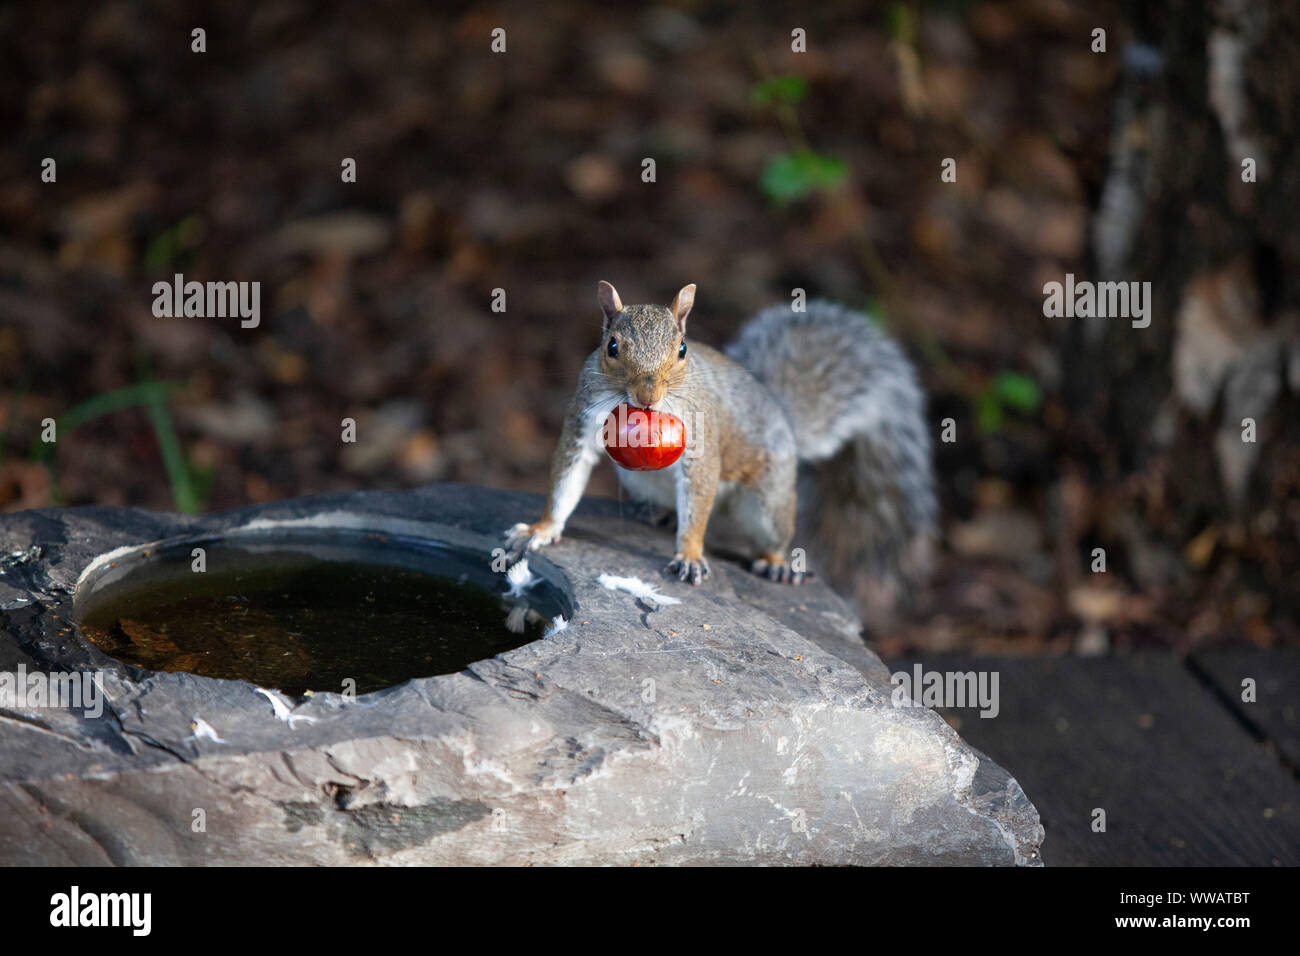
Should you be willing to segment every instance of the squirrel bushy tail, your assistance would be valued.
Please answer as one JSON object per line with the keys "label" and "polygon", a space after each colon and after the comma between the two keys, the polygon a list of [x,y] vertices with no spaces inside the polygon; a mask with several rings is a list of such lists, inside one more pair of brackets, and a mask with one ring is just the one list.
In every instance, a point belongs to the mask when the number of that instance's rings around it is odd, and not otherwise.
{"label": "squirrel bushy tail", "polygon": [[800,463],[796,546],[806,547],[812,568],[821,569],[833,586],[856,601],[869,628],[891,622],[895,608],[909,603],[929,573],[937,513],[930,438],[925,416],[925,399],[912,366],[900,347],[865,315],[823,300],[812,300],[803,313],[778,305],[756,314],[724,351],[762,381],[779,401],[795,433]]}

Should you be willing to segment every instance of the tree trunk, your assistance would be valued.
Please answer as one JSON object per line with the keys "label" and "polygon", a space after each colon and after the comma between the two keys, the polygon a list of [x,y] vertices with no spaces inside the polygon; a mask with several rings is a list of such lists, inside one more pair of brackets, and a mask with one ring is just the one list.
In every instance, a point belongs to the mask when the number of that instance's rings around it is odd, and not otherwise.
{"label": "tree trunk", "polygon": [[[1095,546],[1105,547],[1109,571],[1128,574],[1144,592],[1199,593],[1205,586],[1226,595],[1217,617],[1196,624],[1202,631],[1236,629],[1265,644],[1286,630],[1294,637],[1300,602],[1300,233],[1300,160],[1296,148],[1300,83],[1300,6],[1291,0],[1162,0],[1130,8],[1129,35],[1112,52],[1124,57],[1123,79],[1116,98],[1109,170],[1092,224],[1092,278],[1100,281],[1151,282],[1150,325],[1140,329],[1124,318],[1076,319],[1066,341],[1067,396],[1079,428],[1072,481],[1092,494],[1064,496],[1064,521],[1086,570]],[[1069,503],[1082,497],[1092,505],[1072,511]]]}

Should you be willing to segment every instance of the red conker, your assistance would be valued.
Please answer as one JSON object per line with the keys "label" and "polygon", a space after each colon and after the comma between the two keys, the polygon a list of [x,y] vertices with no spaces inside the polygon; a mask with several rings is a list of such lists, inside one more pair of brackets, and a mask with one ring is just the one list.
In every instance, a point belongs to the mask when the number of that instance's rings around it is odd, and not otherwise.
{"label": "red conker", "polygon": [[618,465],[628,470],[659,470],[675,463],[684,451],[686,439],[684,422],[672,414],[635,407],[624,403],[615,408],[606,419],[603,431],[603,440],[607,452]]}

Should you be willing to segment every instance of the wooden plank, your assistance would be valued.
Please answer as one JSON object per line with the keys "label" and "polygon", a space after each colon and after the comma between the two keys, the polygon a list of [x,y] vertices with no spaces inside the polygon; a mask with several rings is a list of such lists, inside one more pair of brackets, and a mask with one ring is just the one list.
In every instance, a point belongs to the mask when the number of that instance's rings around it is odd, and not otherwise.
{"label": "wooden plank", "polygon": [[[1245,648],[1196,653],[1192,657],[1193,668],[1222,695],[1222,699],[1266,744],[1275,748],[1279,757],[1294,773],[1300,770],[1300,648],[1286,648],[1275,650]],[[1242,700],[1244,678],[1254,678],[1256,698],[1251,704]]]}
{"label": "wooden plank", "polygon": [[[981,718],[975,708],[946,712],[964,738],[1014,775],[1040,812],[1047,835],[1042,854],[1047,865],[1295,865],[1300,862],[1300,785],[1184,665],[1167,655],[1136,655],[1131,657],[1023,659],[934,656],[923,662],[927,670],[997,672],[1000,710],[995,718]],[[1094,807],[1106,810],[1106,833],[1091,829]],[[890,662],[891,670],[911,670],[912,660]]]}

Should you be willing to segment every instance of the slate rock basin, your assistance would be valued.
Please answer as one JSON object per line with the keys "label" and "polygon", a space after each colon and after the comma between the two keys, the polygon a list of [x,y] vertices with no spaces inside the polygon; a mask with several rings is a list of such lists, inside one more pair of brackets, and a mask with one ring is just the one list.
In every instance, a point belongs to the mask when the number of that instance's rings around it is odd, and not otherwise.
{"label": "slate rock basin", "polygon": [[[0,671],[56,682],[60,675],[97,674],[103,707],[63,707],[0,695],[0,864],[922,864],[1041,865],[1039,816],[1014,780],[925,708],[893,706],[887,669],[863,643],[849,607],[819,583],[796,589],[768,585],[720,558],[704,587],[688,588],[658,576],[671,548],[670,536],[622,516],[615,502],[584,502],[562,542],[529,560],[539,582],[527,590],[529,628],[503,643],[489,608],[504,616],[506,584],[488,563],[500,529],[539,511],[538,497],[444,484],[413,492],[328,495],[197,517],[110,508],[51,509],[0,516]],[[135,584],[175,595],[172,574],[205,541],[206,573],[256,565],[258,555],[304,554],[401,575],[431,575],[490,595],[460,661],[429,649],[456,629],[417,626],[455,612],[456,599],[421,607],[419,585],[374,596],[416,610],[394,657],[408,668],[375,675],[376,690],[349,695],[332,688],[383,651],[379,640],[340,664],[347,642],[276,647],[312,659],[294,686],[272,684],[265,670],[204,676],[206,652],[176,639],[185,607],[150,623],[117,612]],[[682,603],[659,606],[598,584],[601,573],[641,578]],[[108,623],[128,621],[116,644],[93,631],[103,607]],[[266,656],[266,640],[252,640],[216,657]],[[340,586],[326,585],[341,614],[357,605]],[[271,621],[262,633],[282,642],[293,627]],[[559,615],[568,626],[544,639],[537,631]],[[139,643],[156,655],[117,658]]]}
{"label": "slate rock basin", "polygon": [[[82,572],[74,606],[79,629],[98,649],[120,661],[148,669],[244,680],[299,696],[313,689],[367,693],[411,679],[461,671],[467,665],[543,637],[545,623],[573,613],[564,591],[542,575],[516,601],[502,602],[504,577],[483,560],[492,542],[455,546],[440,540],[355,529],[272,524],[218,536],[188,537],[103,556]],[[522,610],[514,629],[508,626],[508,612],[516,606]]]}

